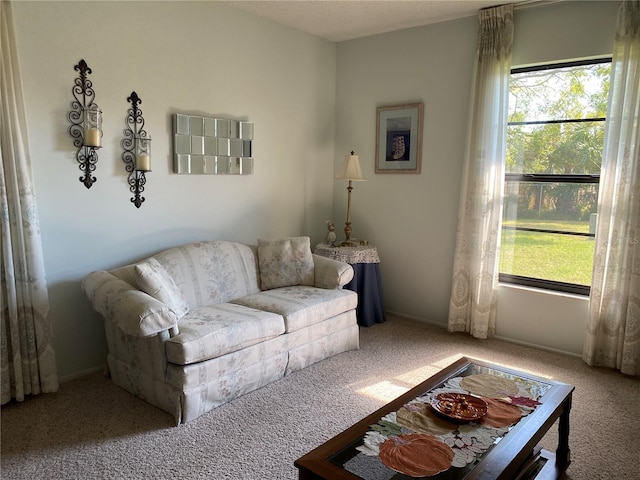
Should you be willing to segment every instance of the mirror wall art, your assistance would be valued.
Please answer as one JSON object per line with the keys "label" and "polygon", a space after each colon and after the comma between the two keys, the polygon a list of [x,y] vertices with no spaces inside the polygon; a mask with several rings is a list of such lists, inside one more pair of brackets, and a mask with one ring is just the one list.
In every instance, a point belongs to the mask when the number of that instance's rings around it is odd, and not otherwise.
{"label": "mirror wall art", "polygon": [[252,142],[253,138],[253,123],[223,118],[185,114],[174,114],[173,119],[174,155],[174,172],[180,174],[249,175],[253,174]]}

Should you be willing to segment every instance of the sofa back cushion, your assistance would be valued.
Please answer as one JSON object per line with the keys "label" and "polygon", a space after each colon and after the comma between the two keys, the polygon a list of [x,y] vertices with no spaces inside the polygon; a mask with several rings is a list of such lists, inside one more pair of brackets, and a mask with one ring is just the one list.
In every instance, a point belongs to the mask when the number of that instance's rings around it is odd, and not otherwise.
{"label": "sofa back cushion", "polygon": [[173,311],[178,319],[182,318],[189,310],[184,297],[172,278],[155,258],[151,258],[146,261],[135,265],[135,271],[138,288],[151,296],[164,303]]}
{"label": "sofa back cushion", "polygon": [[157,254],[152,257],[161,264],[180,290],[189,308],[194,308],[222,303],[247,295],[253,294],[260,291],[259,286],[257,264],[257,252],[255,247],[238,243],[225,241],[204,241],[186,244],[166,250]]}
{"label": "sofa back cushion", "polygon": [[295,237],[279,239],[258,239],[258,255],[261,284],[262,290],[266,290],[283,287],[301,285],[313,286],[314,282],[314,264],[309,237]]}

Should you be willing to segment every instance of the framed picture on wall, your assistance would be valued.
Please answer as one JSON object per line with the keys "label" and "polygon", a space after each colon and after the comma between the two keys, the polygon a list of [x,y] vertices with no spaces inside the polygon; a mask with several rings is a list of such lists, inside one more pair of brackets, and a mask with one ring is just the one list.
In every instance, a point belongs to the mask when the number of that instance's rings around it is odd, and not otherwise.
{"label": "framed picture on wall", "polygon": [[424,104],[420,102],[390,106],[377,107],[376,138],[376,156],[375,173],[421,173],[421,161],[423,118]]}

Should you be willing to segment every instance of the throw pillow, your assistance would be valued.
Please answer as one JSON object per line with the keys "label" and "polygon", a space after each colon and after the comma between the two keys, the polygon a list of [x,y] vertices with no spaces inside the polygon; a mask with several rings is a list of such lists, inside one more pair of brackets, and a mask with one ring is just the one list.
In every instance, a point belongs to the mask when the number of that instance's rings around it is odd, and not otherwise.
{"label": "throw pillow", "polygon": [[280,239],[258,239],[258,255],[261,285],[262,290],[298,285],[307,285],[312,286],[314,282],[314,266],[309,237],[295,237]]}
{"label": "throw pillow", "polygon": [[142,263],[135,265],[135,270],[138,287],[147,294],[166,304],[176,315],[180,319],[189,311],[188,306],[181,292],[175,282],[161,264],[155,259],[152,258]]}

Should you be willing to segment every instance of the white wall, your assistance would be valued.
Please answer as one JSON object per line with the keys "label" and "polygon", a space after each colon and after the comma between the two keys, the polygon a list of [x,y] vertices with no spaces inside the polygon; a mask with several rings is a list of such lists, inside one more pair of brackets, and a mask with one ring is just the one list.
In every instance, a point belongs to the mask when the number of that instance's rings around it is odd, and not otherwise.
{"label": "white wall", "polygon": [[[418,319],[446,325],[459,189],[477,25],[474,17],[345,42],[336,45],[211,2],[28,2],[12,2],[23,83],[59,370],[62,380],[104,365],[106,350],[102,325],[80,290],[80,281],[89,271],[121,265],[180,242],[211,238],[255,242],[258,237],[309,234],[315,244],[325,236],[324,220],[332,218],[340,233],[346,212],[346,184],[331,179],[346,153],[353,149],[359,154],[369,182],[354,185],[352,214],[355,237],[368,239],[379,247],[386,308]],[[617,2],[569,2],[557,5],[526,9],[516,13],[514,65],[610,53]],[[171,114],[177,112],[225,115],[255,122],[255,175],[250,177],[182,176],[171,173]],[[580,351],[586,311],[584,299],[503,289],[500,293],[498,335],[575,353]],[[425,101],[423,171],[422,175],[374,175],[376,105]],[[96,184],[88,191],[80,182],[67,120],[76,73],[72,68],[82,57],[92,66],[96,100],[105,113],[104,148],[100,149]],[[153,164],[144,195],[147,200],[139,210],[131,205],[120,145],[130,91],[139,93],[147,130],[153,139]]]}
{"label": "white wall", "polygon": [[[352,210],[353,236],[368,240],[377,246],[380,253],[385,307],[390,310],[439,323],[445,322],[447,316],[457,211],[470,83],[476,43],[476,18],[457,20],[339,43],[338,50],[336,117],[336,163],[341,163],[344,154],[353,149],[358,153],[367,182],[357,182],[352,195]],[[376,106],[406,103],[424,101],[424,121],[422,174],[374,174]],[[336,182],[334,220],[338,231],[346,213],[346,186]]]}
{"label": "white wall", "polygon": [[[368,182],[355,184],[352,202],[353,236],[367,239],[379,248],[386,309],[445,327],[447,318],[458,206],[472,72],[477,32],[476,16],[453,21],[338,43],[337,53],[336,166],[340,164],[344,154],[353,149],[359,153]],[[515,11],[513,66],[611,54],[618,2],[585,2],[572,1],[541,7],[533,7]],[[499,291],[497,336],[575,354],[581,353],[586,322],[587,298],[503,286]],[[421,175],[374,174],[376,106],[421,101],[425,104],[422,169]],[[336,187],[334,221],[339,226],[345,216],[346,191]]]}
{"label": "white wall", "polygon": [[[205,239],[227,239],[255,244],[259,236],[310,235],[318,243],[325,233],[324,221],[332,215],[336,44],[294,31],[212,2],[13,2],[14,18],[28,123],[33,170],[38,202],[59,373],[62,380],[105,365],[106,349],[102,324],[80,290],[80,280],[92,270],[114,267],[182,242]],[[255,174],[249,177],[172,174],[171,114],[178,112],[227,116],[255,122]],[[76,73],[73,66],[83,57],[94,72],[89,76],[96,90],[96,102],[104,112],[103,143],[96,172],[97,182],[88,190],[82,185],[67,121]],[[152,172],[147,175],[146,201],[139,210],[131,204],[120,144],[131,91],[139,93],[146,131],[152,136]]]}

